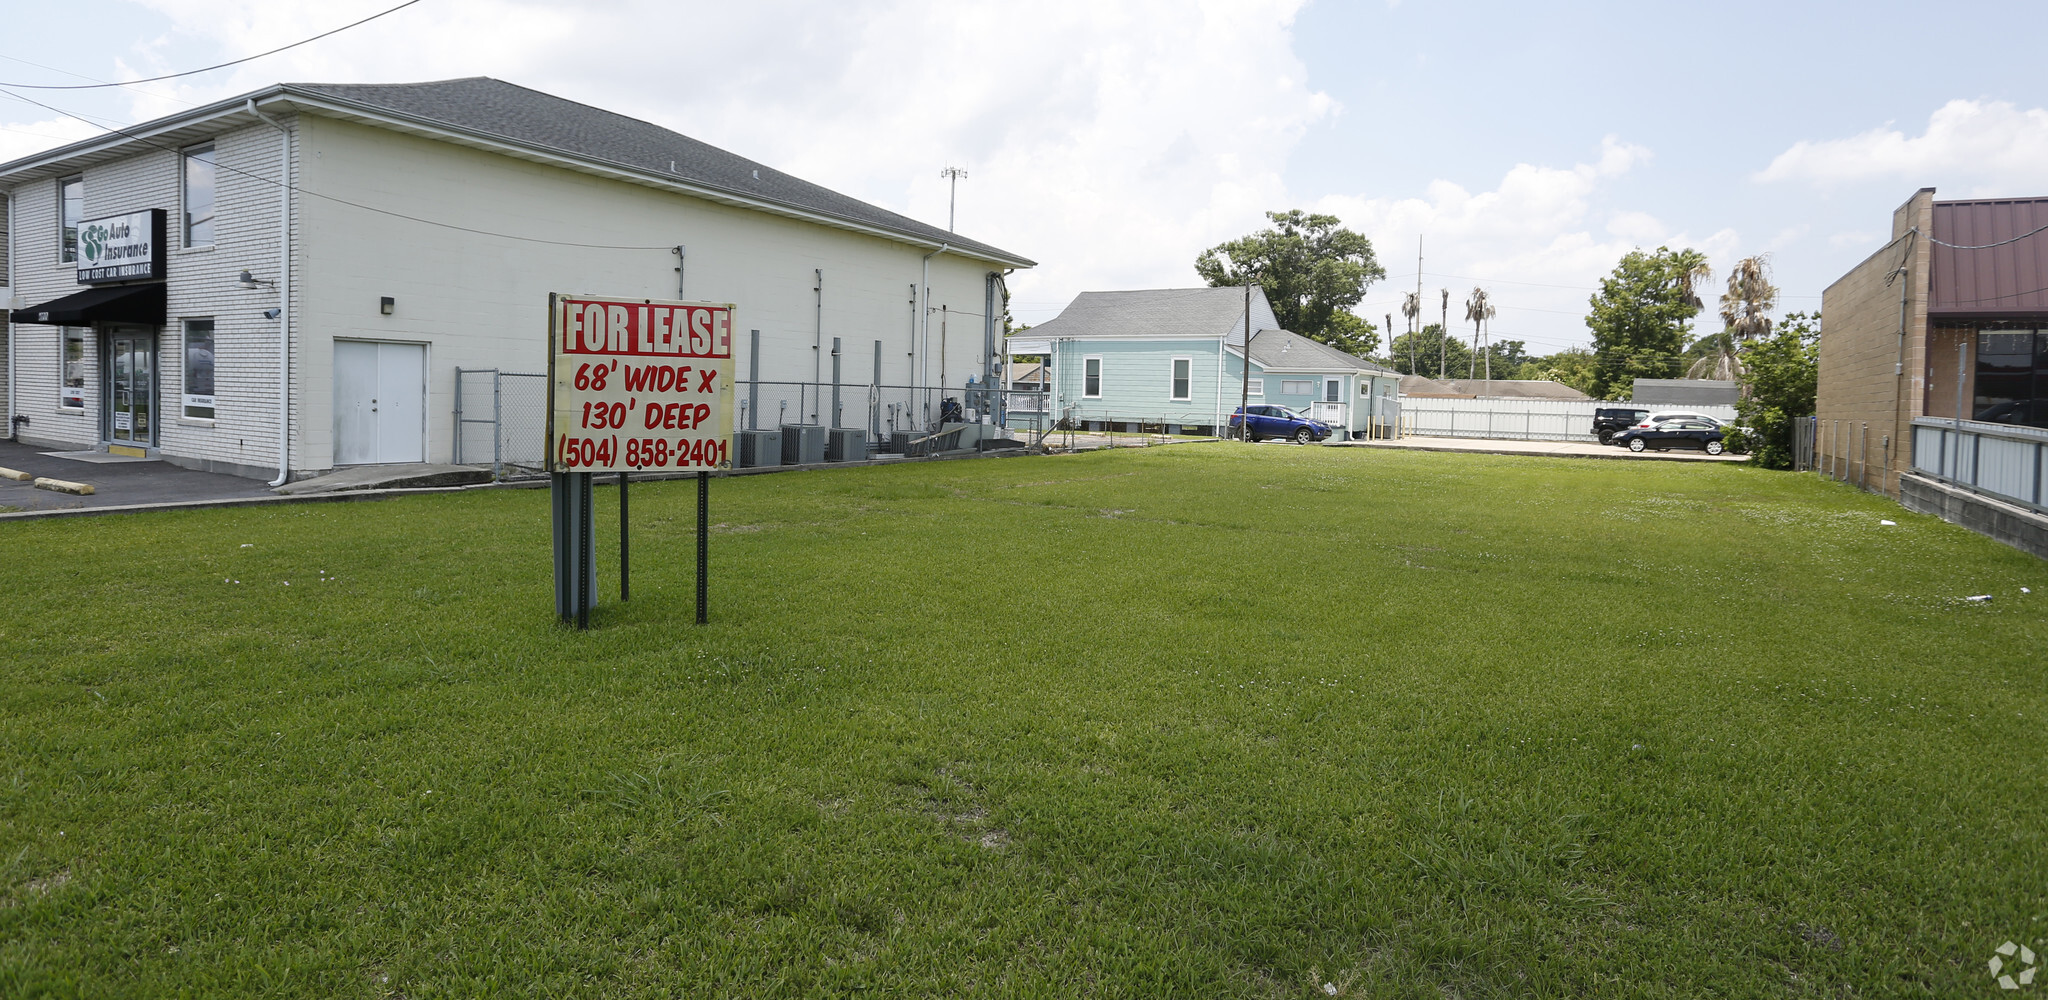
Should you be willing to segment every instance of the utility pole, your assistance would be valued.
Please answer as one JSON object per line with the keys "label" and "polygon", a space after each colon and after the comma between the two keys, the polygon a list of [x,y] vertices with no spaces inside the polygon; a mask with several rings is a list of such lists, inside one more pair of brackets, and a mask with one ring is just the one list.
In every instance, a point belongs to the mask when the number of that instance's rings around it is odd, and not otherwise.
{"label": "utility pole", "polygon": [[1249,380],[1251,331],[1249,310],[1251,295],[1251,287],[1248,283],[1244,288],[1244,339],[1242,355],[1241,403],[1238,411],[1240,440],[1250,442],[1249,432],[1248,393]]}
{"label": "utility pole", "polygon": [[1411,374],[1421,374],[1416,369],[1414,355],[1414,341],[1419,338],[1419,332],[1423,325],[1422,314],[1423,256],[1423,235],[1418,233],[1417,284],[1415,306],[1416,315],[1413,319],[1414,330],[1411,339]]}
{"label": "utility pole", "polygon": [[1445,342],[1448,335],[1447,319],[1449,290],[1446,288],[1441,289],[1442,297],[1442,310],[1440,324],[1438,379],[1444,377],[1447,364],[1446,357],[1446,346]]}
{"label": "utility pole", "polygon": [[957,180],[966,177],[969,173],[963,168],[949,166],[942,169],[941,177],[949,180],[949,213],[948,232],[955,232],[955,197],[957,186]]}

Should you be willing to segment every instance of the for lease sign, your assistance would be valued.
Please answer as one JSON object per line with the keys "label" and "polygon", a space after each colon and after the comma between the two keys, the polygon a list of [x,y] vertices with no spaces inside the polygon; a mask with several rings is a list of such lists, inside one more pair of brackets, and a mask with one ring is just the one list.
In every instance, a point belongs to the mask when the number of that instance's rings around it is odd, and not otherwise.
{"label": "for lease sign", "polygon": [[548,464],[550,472],[693,471],[728,468],[733,419],[732,304],[592,297],[556,293],[550,296],[550,414]]}

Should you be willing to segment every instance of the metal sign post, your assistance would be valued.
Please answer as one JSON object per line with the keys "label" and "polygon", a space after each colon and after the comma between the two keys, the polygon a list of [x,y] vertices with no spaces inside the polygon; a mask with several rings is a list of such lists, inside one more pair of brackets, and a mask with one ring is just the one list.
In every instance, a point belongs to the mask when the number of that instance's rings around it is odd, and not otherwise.
{"label": "metal sign post", "polygon": [[557,614],[587,629],[596,589],[591,491],[593,473],[617,472],[620,492],[620,599],[630,597],[628,474],[634,471],[694,471],[698,473],[698,623],[707,622],[708,471],[729,468],[733,423],[733,304],[614,298],[553,294],[549,298],[549,401],[546,455],[551,480]]}

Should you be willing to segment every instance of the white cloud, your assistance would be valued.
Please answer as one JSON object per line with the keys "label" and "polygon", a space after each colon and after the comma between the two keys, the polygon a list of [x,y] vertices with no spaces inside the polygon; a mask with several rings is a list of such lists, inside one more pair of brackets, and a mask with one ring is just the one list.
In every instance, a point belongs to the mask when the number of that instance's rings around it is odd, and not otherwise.
{"label": "white cloud", "polygon": [[1501,313],[1494,322],[1495,339],[1526,339],[1532,352],[1545,353],[1589,339],[1581,319],[1589,296],[1625,253],[1636,248],[1691,247],[1705,252],[1722,270],[1739,255],[1743,242],[1733,229],[1722,229],[1698,239],[1639,209],[1603,209],[1608,186],[1653,157],[1650,150],[1609,136],[1592,162],[1564,168],[1519,164],[1506,172],[1495,189],[1474,194],[1449,181],[1435,181],[1422,198],[1324,197],[1315,209],[1333,214],[1372,239],[1390,275],[1401,275],[1373,289],[1357,312],[1380,325],[1391,312],[1397,331],[1406,325],[1398,313],[1402,295],[1415,288],[1413,257],[1417,234],[1423,234],[1425,255],[1423,296],[1430,321],[1441,313],[1441,288],[1450,288],[1452,326],[1457,328],[1462,302],[1474,285],[1484,286]]}
{"label": "white cloud", "polygon": [[1824,188],[1855,181],[1900,179],[1916,185],[1958,186],[1973,194],[2027,195],[2041,193],[2048,156],[2048,108],[2021,109],[2010,102],[1956,99],[1933,112],[1922,135],[1910,136],[1888,125],[1843,139],[1799,141],[1776,157],[1753,178],[1763,182],[1803,181]]}
{"label": "white cloud", "polygon": [[[1025,6],[982,0],[935,6],[910,0],[866,0],[830,5],[784,0],[748,4],[678,5],[651,0],[614,0],[567,7],[514,0],[436,0],[322,41],[225,72],[158,84],[128,99],[131,122],[285,80],[388,82],[486,74],[651,121],[912,217],[943,225],[948,209],[942,165],[969,169],[958,189],[958,226],[964,235],[1037,259],[1042,265],[1010,279],[1020,316],[1041,320],[1083,289],[1191,284],[1199,250],[1260,226],[1262,211],[1289,203],[1281,174],[1302,133],[1339,111],[1333,99],[1307,86],[1307,69],[1293,51],[1291,26],[1302,0],[1129,1],[1057,0]],[[149,75],[282,45],[377,11],[389,0],[282,6],[257,0],[142,0],[172,26],[121,51],[127,75]]]}

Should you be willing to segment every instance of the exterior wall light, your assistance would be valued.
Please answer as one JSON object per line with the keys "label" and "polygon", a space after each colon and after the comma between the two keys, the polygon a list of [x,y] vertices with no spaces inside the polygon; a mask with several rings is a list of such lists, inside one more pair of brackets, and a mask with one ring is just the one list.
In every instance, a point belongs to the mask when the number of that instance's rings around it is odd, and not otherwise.
{"label": "exterior wall light", "polygon": [[275,320],[279,318],[282,312],[281,308],[272,307],[274,308],[265,309],[262,314],[266,319]]}
{"label": "exterior wall light", "polygon": [[395,297],[387,296],[380,297],[380,313],[383,315],[392,315],[395,307]]}

